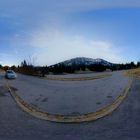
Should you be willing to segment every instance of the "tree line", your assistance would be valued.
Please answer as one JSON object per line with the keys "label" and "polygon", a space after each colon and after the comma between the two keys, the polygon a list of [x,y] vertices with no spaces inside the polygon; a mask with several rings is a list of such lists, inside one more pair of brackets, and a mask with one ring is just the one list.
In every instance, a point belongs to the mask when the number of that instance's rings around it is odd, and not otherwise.
{"label": "tree line", "polygon": [[76,64],[70,65],[66,65],[62,63],[54,65],[49,67],[49,71],[55,73],[64,73],[62,72],[70,73],[74,73],[76,71],[87,71],[85,70],[100,72],[106,71],[107,69],[112,71],[121,70],[126,70],[135,68],[140,67],[140,62],[139,62],[136,64],[133,62],[129,63],[123,64],[115,64],[105,65],[99,64],[83,65],[84,64],[80,65],[74,65]]}
{"label": "tree line", "polygon": [[112,64],[107,66],[105,65],[98,64],[84,65],[75,65],[77,64],[70,65],[66,65],[62,63],[47,67],[48,66],[35,66],[31,64],[27,63],[26,59],[25,61],[24,59],[19,66],[14,66],[14,65],[10,67],[8,66],[4,66],[0,65],[0,69],[2,69],[6,70],[11,69],[17,72],[22,73],[28,75],[40,76],[44,76],[50,72],[51,72],[55,74],[68,73],[73,73],[77,71],[89,71],[102,72],[108,70],[112,71],[121,70],[125,70],[132,69],[140,67],[140,62],[136,62],[138,63],[136,64],[133,62],[128,63],[124,64]]}

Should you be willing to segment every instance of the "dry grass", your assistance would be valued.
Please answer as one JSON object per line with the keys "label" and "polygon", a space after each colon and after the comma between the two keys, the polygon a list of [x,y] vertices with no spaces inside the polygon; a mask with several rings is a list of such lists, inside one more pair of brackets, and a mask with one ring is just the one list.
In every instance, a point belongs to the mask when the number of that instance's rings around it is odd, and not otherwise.
{"label": "dry grass", "polygon": [[140,68],[135,69],[129,70],[128,70],[123,73],[127,76],[133,76],[140,77]]}
{"label": "dry grass", "polygon": [[79,81],[90,80],[94,80],[103,78],[111,76],[111,74],[105,74],[96,76],[88,77],[84,77],[70,78],[64,78],[60,77],[62,78],[58,77],[48,77],[45,79],[50,80],[54,80],[67,81]]}

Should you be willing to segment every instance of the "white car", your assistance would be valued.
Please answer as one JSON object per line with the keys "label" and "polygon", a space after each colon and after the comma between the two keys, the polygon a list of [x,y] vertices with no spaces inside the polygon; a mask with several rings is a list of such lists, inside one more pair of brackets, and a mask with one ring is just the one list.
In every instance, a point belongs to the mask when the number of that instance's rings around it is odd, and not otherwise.
{"label": "white car", "polygon": [[7,70],[5,74],[5,77],[9,79],[13,79],[17,78],[17,77],[16,73],[12,70]]}

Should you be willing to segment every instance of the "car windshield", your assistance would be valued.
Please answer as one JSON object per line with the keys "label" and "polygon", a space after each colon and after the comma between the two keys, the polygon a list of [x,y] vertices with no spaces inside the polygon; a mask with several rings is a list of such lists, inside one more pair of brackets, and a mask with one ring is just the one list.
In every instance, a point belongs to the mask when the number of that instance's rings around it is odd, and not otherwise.
{"label": "car windshield", "polygon": [[15,73],[12,71],[7,71],[7,73]]}

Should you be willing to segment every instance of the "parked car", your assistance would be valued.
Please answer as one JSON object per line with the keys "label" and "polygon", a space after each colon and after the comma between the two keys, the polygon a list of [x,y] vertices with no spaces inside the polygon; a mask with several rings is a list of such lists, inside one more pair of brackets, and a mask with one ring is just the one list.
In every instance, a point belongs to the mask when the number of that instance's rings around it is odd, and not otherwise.
{"label": "parked car", "polygon": [[12,70],[7,70],[5,74],[5,77],[9,79],[13,79],[17,78],[17,77],[16,73]]}

